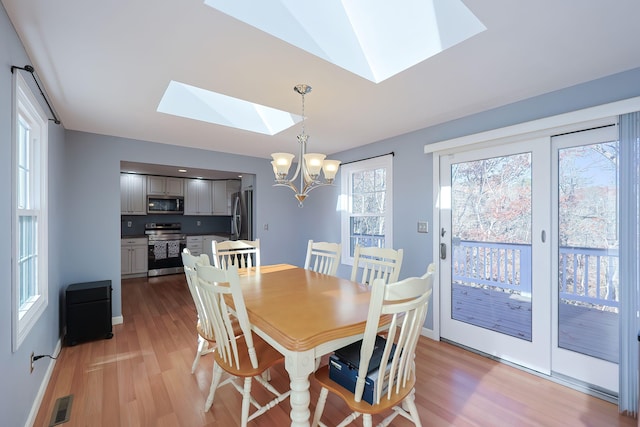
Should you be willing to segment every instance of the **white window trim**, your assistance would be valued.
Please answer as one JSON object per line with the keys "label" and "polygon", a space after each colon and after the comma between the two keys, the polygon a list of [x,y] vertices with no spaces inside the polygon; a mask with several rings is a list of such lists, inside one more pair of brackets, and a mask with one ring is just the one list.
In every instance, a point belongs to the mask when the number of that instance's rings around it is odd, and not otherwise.
{"label": "white window trim", "polygon": [[[28,85],[18,71],[14,71],[13,82],[12,133],[12,262],[12,351],[16,352],[38,320],[44,312],[48,304],[48,190],[47,180],[48,150],[48,118],[37,101]],[[18,272],[18,213],[17,192],[18,172],[17,163],[18,149],[17,145],[18,135],[18,123],[19,111],[22,116],[27,117],[32,127],[32,137],[38,139],[38,160],[34,167],[38,169],[39,205],[37,245],[38,245],[37,292],[23,307],[19,307],[20,294]]]}
{"label": "white window trim", "polygon": [[350,230],[349,223],[351,202],[350,197],[350,188],[352,188],[352,175],[357,172],[380,168],[386,168],[386,202],[385,223],[386,227],[385,238],[385,247],[393,249],[393,155],[391,154],[346,164],[341,167],[341,240],[343,248],[341,258],[341,264],[352,265],[354,261],[350,253]]}

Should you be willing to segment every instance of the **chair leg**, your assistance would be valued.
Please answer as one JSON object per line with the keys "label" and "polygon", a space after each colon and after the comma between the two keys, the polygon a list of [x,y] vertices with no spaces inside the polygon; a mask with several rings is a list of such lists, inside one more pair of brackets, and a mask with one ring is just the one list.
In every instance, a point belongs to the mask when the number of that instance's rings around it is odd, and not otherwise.
{"label": "chair leg", "polygon": [[353,412],[342,421],[337,427],[345,427],[349,425],[358,418],[362,414],[358,412]]}
{"label": "chair leg", "polygon": [[318,427],[323,412],[327,397],[328,393],[328,389],[323,387],[321,390],[316,406],[312,422],[311,427]]}
{"label": "chair leg", "polygon": [[249,414],[249,410],[251,402],[251,384],[252,380],[251,377],[246,377],[244,381],[243,395],[241,415],[241,427],[246,427],[248,422]]}
{"label": "chair leg", "polygon": [[249,416],[248,421],[250,421],[258,417],[270,409],[276,406],[284,400],[290,395],[290,390],[283,393],[281,393],[274,387],[268,382],[263,379],[262,376],[256,376],[252,378],[259,383],[267,390],[274,395],[273,399],[267,403],[261,405],[251,397],[251,403],[256,407],[256,411],[255,411]]}
{"label": "chair leg", "polygon": [[363,427],[372,427],[372,418],[371,414],[363,414]]}
{"label": "chair leg", "polygon": [[411,416],[411,418],[414,423],[416,427],[422,427],[417,408],[415,404],[415,389],[410,392],[408,396],[403,400],[402,405],[408,411]]}
{"label": "chair leg", "polygon": [[200,358],[204,351],[206,346],[208,346],[208,342],[202,338],[203,337],[198,336],[198,346],[196,354],[192,367],[191,373],[193,374],[195,371],[199,362]]}
{"label": "chair leg", "polygon": [[212,384],[211,382],[210,392],[205,404],[205,412],[209,411],[212,405],[215,396],[215,392],[220,382],[222,376],[223,370],[218,364],[214,362]]}

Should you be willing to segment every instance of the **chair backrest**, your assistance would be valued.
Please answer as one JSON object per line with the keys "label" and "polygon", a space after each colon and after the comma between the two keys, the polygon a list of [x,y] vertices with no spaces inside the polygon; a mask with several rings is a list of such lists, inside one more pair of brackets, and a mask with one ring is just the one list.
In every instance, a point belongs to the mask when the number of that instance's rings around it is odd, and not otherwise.
{"label": "chair backrest", "polygon": [[203,303],[196,286],[197,278],[197,272],[196,274],[197,265],[209,265],[209,260],[208,255],[202,254],[197,257],[190,253],[189,249],[185,248],[182,253],[183,266],[189,290],[192,296],[197,311],[201,332],[208,337],[214,337],[214,333],[212,325],[208,323],[204,311]]}
{"label": "chair backrest", "polygon": [[354,256],[354,261],[350,281],[357,281],[358,270],[362,267],[362,276],[358,282],[371,285],[375,279],[382,279],[387,283],[395,282],[398,280],[403,257],[403,249],[396,250],[389,248],[367,247],[356,246]]}
{"label": "chair backrest", "polygon": [[[196,269],[197,277],[196,286],[204,304],[206,319],[212,324],[216,339],[216,353],[229,365],[235,365],[238,370],[240,366],[240,359],[246,359],[246,355],[240,356],[237,343],[240,337],[246,342],[246,350],[241,347],[240,351],[247,351],[253,368],[258,368],[258,361],[253,342],[251,329],[240,285],[237,266],[231,265],[226,269],[216,267],[208,265],[198,265]],[[225,300],[225,295],[231,295],[233,302],[233,315]],[[237,332],[234,331],[233,320],[232,316],[237,319],[241,330]]]}
{"label": "chair backrest", "polygon": [[317,242],[309,240],[304,268],[309,269],[324,274],[335,276],[340,262],[342,244],[337,243]]}
{"label": "chair backrest", "polygon": [[434,273],[427,273],[421,277],[408,278],[402,281],[387,284],[383,279],[377,279],[372,283],[371,300],[361,350],[359,367],[355,393],[355,401],[361,401],[369,364],[373,353],[381,315],[391,315],[392,319],[388,332],[378,372],[385,372],[384,380],[376,382],[376,388],[373,394],[375,403],[379,403],[382,396],[386,394],[390,397],[393,393],[397,393],[415,374],[415,351],[427,313],[429,300],[432,292]]}
{"label": "chair backrest", "polygon": [[235,265],[239,268],[252,267],[260,267],[260,241],[257,239],[253,241],[246,240],[226,241],[219,242],[213,241],[212,244],[213,259],[215,267],[226,269],[231,265]]}

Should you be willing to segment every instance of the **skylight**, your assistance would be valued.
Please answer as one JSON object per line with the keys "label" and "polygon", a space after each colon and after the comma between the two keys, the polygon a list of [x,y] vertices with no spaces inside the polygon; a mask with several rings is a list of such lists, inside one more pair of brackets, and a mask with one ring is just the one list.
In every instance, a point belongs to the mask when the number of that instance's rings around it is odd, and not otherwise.
{"label": "skylight", "polygon": [[158,106],[157,111],[178,116],[269,135],[274,135],[288,128],[301,121],[302,117],[294,114],[242,100],[175,81],[171,81],[168,86]]}
{"label": "skylight", "polygon": [[460,0],[348,0],[326,0],[314,2],[295,0],[204,0],[207,5],[349,71],[376,83],[383,81],[487,29]]}

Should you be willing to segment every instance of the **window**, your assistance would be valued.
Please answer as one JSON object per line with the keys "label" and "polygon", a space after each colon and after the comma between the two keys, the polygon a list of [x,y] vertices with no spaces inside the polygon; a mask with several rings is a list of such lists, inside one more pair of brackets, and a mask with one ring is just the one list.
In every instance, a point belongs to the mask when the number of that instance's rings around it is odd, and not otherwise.
{"label": "window", "polygon": [[13,210],[12,233],[13,249],[12,272],[12,313],[13,351],[17,350],[24,339],[45,309],[48,303],[47,240],[47,188],[45,179],[47,175],[47,119],[22,76],[16,71],[14,75],[14,87],[13,164]]}
{"label": "window", "polygon": [[393,247],[392,228],[392,155],[383,156],[344,165],[342,169],[342,197],[344,201],[341,224],[343,249],[342,256],[342,263],[352,265],[356,245],[367,247]]}

